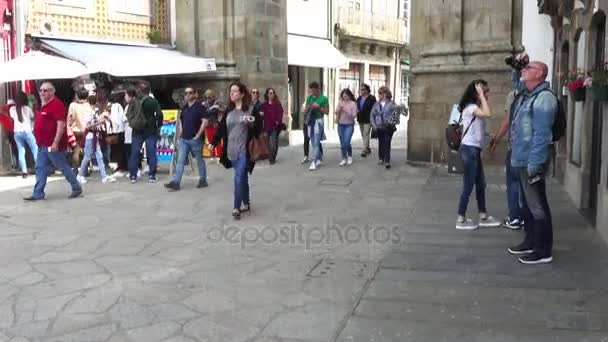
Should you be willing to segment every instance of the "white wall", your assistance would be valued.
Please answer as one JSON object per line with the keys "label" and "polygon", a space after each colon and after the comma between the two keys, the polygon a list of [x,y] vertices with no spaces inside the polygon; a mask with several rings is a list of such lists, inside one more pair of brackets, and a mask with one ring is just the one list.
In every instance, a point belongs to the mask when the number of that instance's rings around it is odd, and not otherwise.
{"label": "white wall", "polygon": [[329,39],[329,34],[328,29],[329,25],[328,0],[287,0],[287,27],[288,33],[293,33],[303,35]]}
{"label": "white wall", "polygon": [[524,0],[523,3],[524,8],[523,15],[523,29],[522,42],[527,51],[530,56],[531,60],[538,60],[546,63],[549,67],[549,74],[548,78],[549,82],[552,78],[553,64],[553,47],[554,37],[553,30],[550,23],[550,17],[547,15],[542,15],[538,13],[537,1]]}

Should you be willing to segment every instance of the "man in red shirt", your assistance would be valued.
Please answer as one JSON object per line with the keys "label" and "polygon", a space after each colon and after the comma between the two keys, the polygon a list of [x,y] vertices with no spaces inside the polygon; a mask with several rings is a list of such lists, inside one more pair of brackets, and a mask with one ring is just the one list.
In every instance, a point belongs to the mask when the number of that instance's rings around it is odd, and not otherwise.
{"label": "man in red shirt", "polygon": [[44,191],[47,181],[48,171],[52,165],[57,169],[62,171],[64,176],[71,186],[72,192],[69,198],[76,198],[82,195],[82,188],[79,183],[68,162],[66,155],[68,140],[66,128],[66,112],[64,104],[59,99],[55,97],[55,89],[51,82],[46,82],[41,85],[40,91],[42,103],[42,107],[35,117],[34,129],[34,133],[38,147],[38,156],[36,166],[36,183],[31,196],[23,199],[27,201],[35,201],[44,199],[45,195]]}

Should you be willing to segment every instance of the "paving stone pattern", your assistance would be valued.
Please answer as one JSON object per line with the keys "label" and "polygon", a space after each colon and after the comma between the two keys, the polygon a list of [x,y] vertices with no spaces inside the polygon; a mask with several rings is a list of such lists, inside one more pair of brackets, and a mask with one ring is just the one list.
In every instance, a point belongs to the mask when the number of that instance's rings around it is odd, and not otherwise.
{"label": "paving stone pattern", "polygon": [[[338,167],[339,149],[327,145],[325,165],[314,173],[299,163],[301,147],[282,148],[277,165],[259,164],[251,177],[252,212],[236,224],[230,217],[232,198],[232,172],[215,165],[209,165],[210,187],[195,190],[196,175],[185,176],[181,193],[167,193],[161,184],[101,184],[94,177],[85,187],[85,198],[67,201],[67,185],[63,180],[49,183],[46,202],[23,204],[20,199],[30,188],[4,191],[0,197],[0,341],[83,342],[163,341],[168,342],[217,341],[243,342],[458,341],[608,341],[608,248],[595,231],[588,227],[559,187],[552,185],[550,194],[556,228],[554,264],[542,266],[521,266],[504,248],[521,240],[523,234],[500,228],[463,232],[454,230],[456,203],[460,189],[461,177],[448,175],[445,169],[408,166],[404,161],[405,149],[395,150],[393,168],[388,171],[376,165],[375,155],[363,160],[357,156],[352,167]],[[490,169],[488,202],[493,214],[502,218],[505,213],[503,175]],[[470,213],[476,209],[472,200]]]}

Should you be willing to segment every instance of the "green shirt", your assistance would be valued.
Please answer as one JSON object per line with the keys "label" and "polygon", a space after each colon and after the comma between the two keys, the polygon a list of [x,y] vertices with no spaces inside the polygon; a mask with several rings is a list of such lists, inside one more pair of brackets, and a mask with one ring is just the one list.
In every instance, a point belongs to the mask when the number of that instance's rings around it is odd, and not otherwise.
{"label": "green shirt", "polygon": [[327,97],[322,94],[316,97],[312,95],[308,96],[307,100],[306,101],[306,106],[307,106],[311,104],[316,103],[320,106],[319,109],[311,109],[312,118],[317,119],[322,118],[325,113],[321,112],[321,108],[329,108],[329,102]]}

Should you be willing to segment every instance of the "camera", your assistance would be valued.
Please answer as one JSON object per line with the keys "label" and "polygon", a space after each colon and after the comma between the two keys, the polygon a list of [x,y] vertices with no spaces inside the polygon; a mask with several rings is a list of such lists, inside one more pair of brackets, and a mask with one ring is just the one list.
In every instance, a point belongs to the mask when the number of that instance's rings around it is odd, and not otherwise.
{"label": "camera", "polygon": [[505,58],[505,63],[513,68],[517,70],[521,70],[525,68],[529,63],[529,58],[527,55],[522,58],[518,59],[513,56],[509,56]]}

